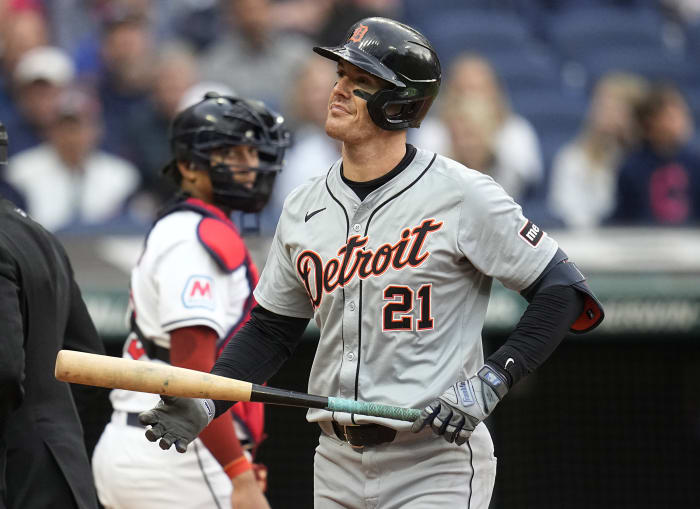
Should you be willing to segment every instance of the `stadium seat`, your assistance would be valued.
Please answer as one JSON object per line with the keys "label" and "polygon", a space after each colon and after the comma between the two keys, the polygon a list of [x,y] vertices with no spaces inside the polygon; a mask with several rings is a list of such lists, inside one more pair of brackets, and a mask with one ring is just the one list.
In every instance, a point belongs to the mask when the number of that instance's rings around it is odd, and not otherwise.
{"label": "stadium seat", "polygon": [[662,48],[653,49],[647,48],[615,47],[591,52],[581,61],[589,73],[589,84],[593,84],[605,73],[616,70],[632,72],[639,74],[653,81],[669,81],[682,88],[693,88],[700,85],[700,69],[696,62],[689,61],[682,56],[668,51]]}
{"label": "stadium seat", "polygon": [[489,53],[515,51],[533,43],[528,26],[514,15],[491,10],[467,10],[459,15],[450,12],[436,14],[424,20],[419,26],[434,45],[445,68],[456,55],[466,51],[475,51],[488,57]]}
{"label": "stadium seat", "polygon": [[487,9],[492,7],[496,4],[502,4],[504,0],[433,0],[429,1],[425,0],[403,0],[401,9],[402,13],[402,21],[419,29],[424,21],[437,14],[453,13],[458,16],[461,12],[477,9]]}
{"label": "stadium seat", "polygon": [[577,134],[585,118],[588,100],[583,96],[569,95],[557,91],[540,89],[520,92],[511,94],[511,103],[513,110],[529,120],[533,125],[539,136],[545,168],[549,169],[553,157],[557,150]]}
{"label": "stadium seat", "polygon": [[561,75],[560,64],[553,54],[544,48],[533,48],[519,48],[513,51],[499,52],[490,52],[485,55],[491,63],[509,94],[516,94],[533,90],[561,91]]}
{"label": "stadium seat", "polygon": [[685,26],[686,44],[686,52],[690,58],[695,59],[695,65],[700,65],[700,20],[691,25]]}
{"label": "stadium seat", "polygon": [[605,49],[630,47],[635,48],[662,48],[663,44],[661,33],[663,18],[653,9],[624,8],[600,6],[595,7],[568,9],[550,16],[547,22],[547,34],[552,45],[567,58],[576,60],[584,57],[592,52],[599,52]]}

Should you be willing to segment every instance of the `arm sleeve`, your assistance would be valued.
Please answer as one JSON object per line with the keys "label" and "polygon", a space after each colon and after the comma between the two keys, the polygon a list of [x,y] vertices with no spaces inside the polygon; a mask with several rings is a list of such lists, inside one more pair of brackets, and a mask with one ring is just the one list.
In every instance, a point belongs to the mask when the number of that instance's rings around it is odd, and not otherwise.
{"label": "arm sleeve", "polygon": [[[202,326],[195,326],[176,329],[171,332],[171,365],[208,372],[214,363],[218,336],[213,329]],[[230,412],[225,412],[207,426],[199,436],[207,448],[217,460],[228,475],[232,478],[252,468],[245,457],[239,441],[237,437]]]}
{"label": "arm sleeve", "polygon": [[558,285],[545,288],[534,295],[516,327],[501,347],[486,359],[486,363],[505,376],[510,387],[533,371],[545,361],[562,341],[583,308],[584,295],[571,286]]}
{"label": "arm sleeve", "polygon": [[[291,356],[299,342],[308,324],[309,319],[292,317],[277,314],[258,305],[253,309],[249,320],[228,343],[216,362],[211,372],[217,375],[258,383],[262,383],[275,374],[286,360]],[[215,401],[217,417],[226,411],[234,403],[225,401]]]}
{"label": "arm sleeve", "polygon": [[3,333],[0,339],[0,436],[3,436],[9,415],[21,404],[23,397],[23,383],[25,357],[23,347],[23,323],[19,296],[20,290],[16,278],[16,273],[13,261],[0,252],[0,322],[2,326]]}

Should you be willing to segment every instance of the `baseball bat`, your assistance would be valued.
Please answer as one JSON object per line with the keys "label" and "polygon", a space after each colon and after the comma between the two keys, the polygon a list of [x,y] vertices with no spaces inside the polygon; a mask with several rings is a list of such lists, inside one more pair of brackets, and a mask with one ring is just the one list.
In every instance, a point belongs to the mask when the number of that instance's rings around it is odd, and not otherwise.
{"label": "baseball bat", "polygon": [[170,365],[60,349],[57,356],[55,368],[55,378],[61,381],[78,384],[192,398],[205,398],[217,400],[262,402],[270,404],[323,409],[333,411],[388,418],[411,422],[419,417],[421,410],[332,397],[314,395],[275,388]]}

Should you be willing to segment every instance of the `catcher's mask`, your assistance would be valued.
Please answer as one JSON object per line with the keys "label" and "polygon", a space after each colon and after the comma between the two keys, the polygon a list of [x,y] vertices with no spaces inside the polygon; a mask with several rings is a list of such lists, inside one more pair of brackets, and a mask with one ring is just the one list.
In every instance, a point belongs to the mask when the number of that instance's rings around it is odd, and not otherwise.
{"label": "catcher's mask", "polygon": [[[284,153],[290,142],[290,135],[284,126],[284,118],[268,108],[260,101],[223,96],[209,91],[200,102],[180,112],[172,122],[170,132],[170,143],[174,160],[163,170],[179,182],[180,176],[177,161],[191,163],[208,171],[212,184],[215,203],[225,208],[250,212],[259,212],[268,201],[276,174],[282,169]],[[212,153],[218,150],[241,145],[257,148],[259,164],[254,167],[212,162]],[[233,174],[237,171],[253,171],[256,175],[251,188],[236,181]]]}
{"label": "catcher's mask", "polygon": [[411,27],[390,19],[378,17],[371,17],[359,21],[350,28],[341,44],[336,47],[313,47],[315,52],[334,61],[344,60],[375,76],[388,82],[389,86],[372,94],[359,88],[353,91],[355,95],[367,101],[368,112],[374,123],[385,130],[398,130],[410,127],[418,128],[438,93],[441,80],[441,68],[437,54],[426,37]]}

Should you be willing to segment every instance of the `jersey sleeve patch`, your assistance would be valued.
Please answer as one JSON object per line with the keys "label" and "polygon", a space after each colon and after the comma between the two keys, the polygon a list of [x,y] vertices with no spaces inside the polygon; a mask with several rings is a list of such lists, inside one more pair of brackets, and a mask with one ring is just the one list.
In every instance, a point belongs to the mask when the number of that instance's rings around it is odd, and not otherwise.
{"label": "jersey sleeve patch", "polygon": [[528,219],[524,226],[519,230],[519,236],[527,243],[534,248],[536,248],[540,242],[544,235],[544,231],[531,221]]}
{"label": "jersey sleeve patch", "polygon": [[181,296],[184,307],[189,308],[203,308],[211,310],[215,310],[216,304],[214,293],[214,283],[211,277],[203,275],[192,275],[187,279]]}
{"label": "jersey sleeve patch", "polygon": [[197,233],[199,241],[214,259],[223,271],[228,272],[232,272],[242,265],[246,258],[246,249],[242,239],[234,227],[222,221],[212,218],[207,217],[202,219],[198,225]]}

